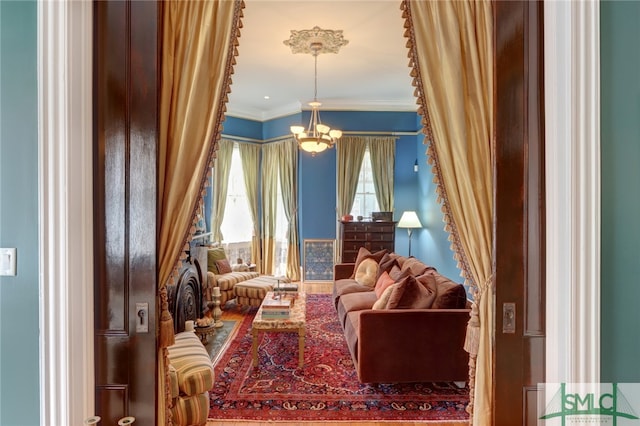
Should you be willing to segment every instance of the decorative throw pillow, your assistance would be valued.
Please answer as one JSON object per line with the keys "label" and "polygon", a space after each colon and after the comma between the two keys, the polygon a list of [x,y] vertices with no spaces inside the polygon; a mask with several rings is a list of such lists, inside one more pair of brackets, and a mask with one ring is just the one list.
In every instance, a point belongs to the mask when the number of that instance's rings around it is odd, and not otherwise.
{"label": "decorative throw pillow", "polygon": [[436,282],[436,297],[432,307],[434,309],[465,309],[467,300],[466,293],[463,284],[456,283],[438,273],[432,273]]}
{"label": "decorative throw pillow", "polygon": [[360,247],[355,263],[354,268],[354,272],[350,278],[355,278],[355,272],[362,261],[367,258],[373,258],[378,264],[382,258],[387,252],[387,250],[382,250],[372,254],[369,250],[364,247]]}
{"label": "decorative throw pillow", "polygon": [[389,276],[388,272],[384,271],[380,276],[377,281],[374,290],[376,294],[377,298],[380,298],[383,293],[387,288],[396,282]]}
{"label": "decorative throw pillow", "polygon": [[436,294],[431,291],[426,287],[418,282],[413,275],[408,275],[403,278],[397,283],[397,287],[395,289],[390,295],[387,305],[387,309],[428,309],[432,307]]}
{"label": "decorative throw pillow", "polygon": [[226,254],[223,247],[216,247],[215,248],[209,249],[207,253],[207,270],[215,274],[219,274],[219,272],[216,263],[217,260],[226,259]]}
{"label": "decorative throw pillow", "polygon": [[378,277],[379,278],[382,273],[391,271],[392,267],[398,265],[397,260],[389,253],[385,253],[379,262],[379,266]]}
{"label": "decorative throw pillow", "polygon": [[388,287],[385,290],[382,294],[377,300],[372,307],[373,310],[377,310],[386,309],[387,307],[388,301],[391,294],[397,286],[397,284],[393,284]]}
{"label": "decorative throw pillow", "polygon": [[232,272],[232,269],[227,259],[220,259],[215,261],[219,274],[223,274]]}
{"label": "decorative throw pillow", "polygon": [[402,272],[400,267],[396,265],[394,265],[389,272],[390,277],[396,281],[397,281],[401,278]]}
{"label": "decorative throw pillow", "polygon": [[359,284],[374,288],[376,284],[376,279],[379,267],[377,262],[373,259],[369,258],[366,258],[359,264],[355,273],[355,281]]}
{"label": "decorative throw pillow", "polygon": [[425,264],[419,260],[414,257],[409,258],[403,263],[401,268],[402,272],[410,271],[411,275],[417,276],[425,273],[429,270],[434,269],[434,268]]}

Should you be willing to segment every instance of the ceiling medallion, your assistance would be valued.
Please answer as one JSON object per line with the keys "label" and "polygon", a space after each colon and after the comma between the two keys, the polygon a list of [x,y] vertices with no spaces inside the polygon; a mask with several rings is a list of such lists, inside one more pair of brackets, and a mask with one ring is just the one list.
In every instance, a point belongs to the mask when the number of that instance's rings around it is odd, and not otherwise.
{"label": "ceiling medallion", "polygon": [[309,30],[291,30],[291,35],[289,39],[282,42],[286,45],[289,46],[294,54],[301,53],[309,54],[334,53],[338,53],[341,47],[346,45],[350,42],[344,39],[342,30],[326,30],[316,26]]}
{"label": "ceiling medallion", "polygon": [[342,30],[323,30],[316,26],[310,30],[291,30],[291,39],[283,41],[285,45],[289,45],[294,53],[304,53],[311,54],[314,58],[314,99],[309,104],[311,111],[309,123],[306,129],[301,125],[292,125],[290,129],[301,150],[311,153],[313,157],[317,153],[333,147],[342,135],[342,131],[333,128],[321,122],[319,109],[321,104],[317,99],[317,58],[320,53],[338,53],[340,48],[349,42],[343,38]]}

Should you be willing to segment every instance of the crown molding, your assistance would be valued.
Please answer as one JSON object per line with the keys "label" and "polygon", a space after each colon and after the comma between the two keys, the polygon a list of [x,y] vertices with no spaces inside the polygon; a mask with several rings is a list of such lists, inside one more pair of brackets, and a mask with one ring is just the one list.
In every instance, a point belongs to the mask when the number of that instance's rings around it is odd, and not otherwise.
{"label": "crown molding", "polygon": [[[417,112],[418,107],[414,99],[409,100],[385,101],[372,101],[353,103],[354,102],[335,100],[323,100],[320,112],[325,111],[342,111],[365,112]],[[297,102],[282,107],[269,110],[249,108],[228,104],[226,114],[228,116],[262,122],[297,114],[303,111],[310,111],[310,107],[299,102]]]}

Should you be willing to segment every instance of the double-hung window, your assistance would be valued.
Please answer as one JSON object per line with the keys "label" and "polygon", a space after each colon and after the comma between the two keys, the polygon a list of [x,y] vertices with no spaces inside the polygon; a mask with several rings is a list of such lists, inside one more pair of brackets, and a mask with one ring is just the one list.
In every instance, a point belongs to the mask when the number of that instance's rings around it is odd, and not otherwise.
{"label": "double-hung window", "polygon": [[355,218],[361,216],[364,218],[368,218],[371,216],[371,212],[379,211],[379,205],[376,196],[373,178],[370,153],[368,146],[365,151],[359,175],[357,188],[352,208],[350,214]]}
{"label": "double-hung window", "polygon": [[224,218],[221,225],[221,231],[224,238],[223,244],[224,244],[229,260],[233,263],[237,258],[241,258],[245,262],[251,261],[251,244],[253,227],[246,190],[246,189],[238,143],[234,143],[231,165],[230,170]]}

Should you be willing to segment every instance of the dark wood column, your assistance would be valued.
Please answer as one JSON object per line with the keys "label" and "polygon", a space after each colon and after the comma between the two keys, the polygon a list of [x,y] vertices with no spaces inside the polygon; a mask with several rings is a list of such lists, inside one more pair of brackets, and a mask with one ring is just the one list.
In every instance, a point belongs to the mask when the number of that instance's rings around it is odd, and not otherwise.
{"label": "dark wood column", "polygon": [[[118,1],[94,1],[94,142],[95,314],[96,414],[102,417],[101,424],[115,425],[121,417],[134,416],[136,425],[155,426],[157,409],[156,396],[156,322],[157,257],[156,252],[156,193],[158,97],[158,66],[159,4],[152,1]],[[140,328],[147,324],[147,333]]]}
{"label": "dark wood column", "polygon": [[[526,1],[498,1],[494,3],[495,43],[495,192],[494,271],[496,290],[496,326],[494,376],[495,401],[494,408],[494,425],[536,425],[536,384],[544,381],[545,365],[545,278],[544,170],[543,6],[542,2]],[[515,332],[505,332],[504,308],[510,304],[515,305]]]}

